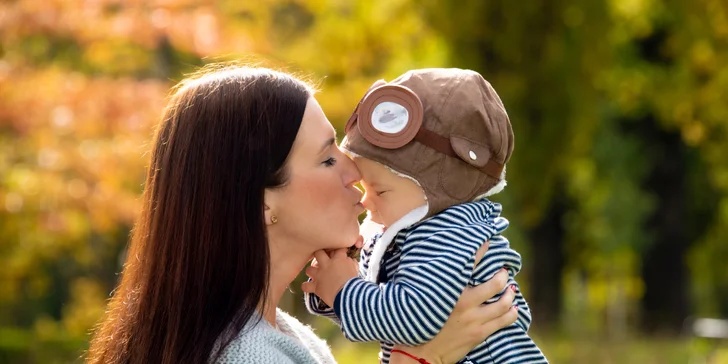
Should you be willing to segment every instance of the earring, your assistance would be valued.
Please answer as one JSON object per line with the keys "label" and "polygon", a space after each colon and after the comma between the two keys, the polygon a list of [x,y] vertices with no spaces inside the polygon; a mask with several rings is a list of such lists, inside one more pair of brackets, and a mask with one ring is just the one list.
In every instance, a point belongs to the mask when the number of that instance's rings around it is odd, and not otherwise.
{"label": "earring", "polygon": [[278,218],[274,215],[272,215],[270,219],[270,220],[272,224],[276,224],[278,222]]}

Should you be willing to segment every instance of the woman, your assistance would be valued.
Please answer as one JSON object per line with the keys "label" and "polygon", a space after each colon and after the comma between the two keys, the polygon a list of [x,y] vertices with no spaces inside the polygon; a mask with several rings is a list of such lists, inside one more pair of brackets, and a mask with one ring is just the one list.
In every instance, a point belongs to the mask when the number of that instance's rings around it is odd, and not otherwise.
{"label": "woman", "polygon": [[[122,278],[88,350],[89,363],[160,363],[249,362],[294,363],[334,362],[328,347],[305,326],[276,308],[284,291],[317,251],[343,249],[357,242],[361,192],[353,186],[361,178],[355,166],[335,145],[335,132],[318,105],[309,86],[286,74],[259,68],[229,67],[201,73],[180,83],[169,102],[156,135],[144,193],[144,207],[133,234]],[[506,285],[504,280],[465,292],[445,329],[430,344],[402,350],[434,362],[455,362],[492,332],[515,321],[515,311],[509,309],[512,297],[504,296],[498,305],[478,305]],[[393,356],[393,363],[406,363],[412,360],[404,355]]]}

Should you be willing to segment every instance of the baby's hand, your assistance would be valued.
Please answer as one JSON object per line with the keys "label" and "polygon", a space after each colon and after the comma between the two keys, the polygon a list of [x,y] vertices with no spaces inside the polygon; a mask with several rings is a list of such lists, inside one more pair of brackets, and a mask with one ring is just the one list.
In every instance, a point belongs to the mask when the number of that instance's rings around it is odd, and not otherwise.
{"label": "baby's hand", "polygon": [[311,265],[306,270],[306,274],[312,281],[302,283],[302,288],[304,292],[313,293],[317,294],[328,306],[333,307],[335,297],[343,287],[350,279],[358,276],[358,266],[357,262],[347,256],[347,248],[343,248],[334,250],[328,254],[323,251],[318,251],[313,254],[315,258]]}

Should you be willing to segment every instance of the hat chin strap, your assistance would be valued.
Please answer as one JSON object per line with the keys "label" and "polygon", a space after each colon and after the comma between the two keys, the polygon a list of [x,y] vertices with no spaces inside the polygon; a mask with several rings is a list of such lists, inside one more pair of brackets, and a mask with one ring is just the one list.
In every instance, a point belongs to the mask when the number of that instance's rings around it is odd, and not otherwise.
{"label": "hat chin strap", "polygon": [[[377,279],[379,274],[382,259],[389,246],[398,232],[420,221],[426,216],[430,206],[426,204],[411,211],[398,220],[387,228],[386,230],[375,243],[368,264],[369,268],[367,273],[366,280],[372,282],[377,283]],[[365,221],[363,225],[369,223],[374,223]]]}

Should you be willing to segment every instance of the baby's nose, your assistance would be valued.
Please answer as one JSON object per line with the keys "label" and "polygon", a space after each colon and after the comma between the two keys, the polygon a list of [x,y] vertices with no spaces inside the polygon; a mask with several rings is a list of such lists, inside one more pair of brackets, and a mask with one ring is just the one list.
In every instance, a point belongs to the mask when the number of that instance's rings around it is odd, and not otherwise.
{"label": "baby's nose", "polygon": [[367,192],[365,192],[363,198],[361,202],[365,209],[369,210],[370,211],[375,211],[376,209],[372,201],[371,202],[370,194]]}

